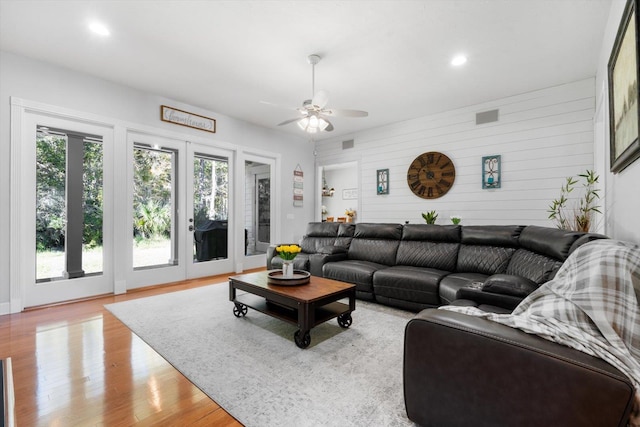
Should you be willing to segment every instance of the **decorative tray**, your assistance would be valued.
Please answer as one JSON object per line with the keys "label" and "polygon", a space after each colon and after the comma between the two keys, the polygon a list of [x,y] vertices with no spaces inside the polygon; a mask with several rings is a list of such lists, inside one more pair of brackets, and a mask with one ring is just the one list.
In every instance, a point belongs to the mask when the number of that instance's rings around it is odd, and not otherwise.
{"label": "decorative tray", "polygon": [[308,284],[310,281],[310,273],[306,271],[302,270],[294,270],[292,277],[288,278],[283,277],[282,270],[272,270],[268,272],[268,282],[269,284],[285,286],[294,286]]}

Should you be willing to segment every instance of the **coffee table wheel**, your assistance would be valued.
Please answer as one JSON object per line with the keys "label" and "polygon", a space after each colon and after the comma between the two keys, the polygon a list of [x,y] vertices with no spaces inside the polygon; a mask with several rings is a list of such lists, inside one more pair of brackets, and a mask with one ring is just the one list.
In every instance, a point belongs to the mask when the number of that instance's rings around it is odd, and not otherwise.
{"label": "coffee table wheel", "polygon": [[337,321],[338,319],[338,324],[343,328],[348,328],[352,323],[352,318],[350,313],[346,313],[339,316],[338,315]]}
{"label": "coffee table wheel", "polygon": [[294,340],[296,344],[299,348],[305,349],[306,348],[310,345],[311,341],[310,334],[307,330],[303,335],[300,330],[299,330],[294,333]]}
{"label": "coffee table wheel", "polygon": [[234,303],[233,314],[237,317],[243,317],[247,315],[248,309],[246,305],[238,303]]}

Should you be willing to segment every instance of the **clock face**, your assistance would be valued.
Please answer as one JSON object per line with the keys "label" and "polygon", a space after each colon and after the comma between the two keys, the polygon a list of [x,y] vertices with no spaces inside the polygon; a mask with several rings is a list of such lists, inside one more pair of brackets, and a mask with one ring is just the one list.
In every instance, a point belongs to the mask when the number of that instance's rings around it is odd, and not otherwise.
{"label": "clock face", "polygon": [[438,152],[428,152],[420,155],[413,161],[409,167],[407,174],[407,182],[412,192],[419,197],[426,199],[433,199],[438,198],[447,193],[454,183],[455,177],[455,168],[453,163],[450,158],[443,154]]}

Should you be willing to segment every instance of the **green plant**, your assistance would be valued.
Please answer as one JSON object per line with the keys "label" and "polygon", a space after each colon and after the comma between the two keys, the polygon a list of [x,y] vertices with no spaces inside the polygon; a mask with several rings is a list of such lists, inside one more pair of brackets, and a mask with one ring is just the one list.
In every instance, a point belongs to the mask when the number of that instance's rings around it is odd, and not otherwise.
{"label": "green plant", "polygon": [[151,200],[139,206],[134,219],[134,233],[142,236],[146,238],[169,235],[171,220],[169,208],[165,205],[161,206],[156,202]]}
{"label": "green plant", "polygon": [[575,204],[569,205],[569,194],[574,190],[576,185],[580,180],[573,177],[567,177],[565,183],[561,188],[560,198],[552,200],[549,210],[549,219],[553,220],[558,228],[568,230],[588,232],[590,229],[594,219],[594,213],[601,213],[596,202],[600,198],[599,193],[600,190],[595,187],[600,177],[592,170],[588,170],[583,174],[579,174],[578,177],[584,180],[582,186],[585,193],[579,198],[574,200]]}
{"label": "green plant", "polygon": [[430,211],[425,213],[422,213],[422,217],[423,217],[427,224],[435,224],[438,215],[435,210]]}
{"label": "green plant", "polygon": [[460,223],[462,219],[461,217],[454,215],[450,217],[450,218],[453,224],[456,225],[460,224]]}

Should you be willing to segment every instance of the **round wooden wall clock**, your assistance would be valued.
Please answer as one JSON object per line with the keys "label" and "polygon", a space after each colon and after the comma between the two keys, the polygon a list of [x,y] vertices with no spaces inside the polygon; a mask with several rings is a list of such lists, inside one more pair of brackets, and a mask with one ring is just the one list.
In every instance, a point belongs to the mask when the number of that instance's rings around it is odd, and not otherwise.
{"label": "round wooden wall clock", "polygon": [[453,163],[449,157],[439,152],[427,152],[418,156],[410,165],[407,174],[407,182],[412,192],[419,197],[426,199],[433,199],[438,198],[446,194],[453,185],[455,178],[455,168]]}

